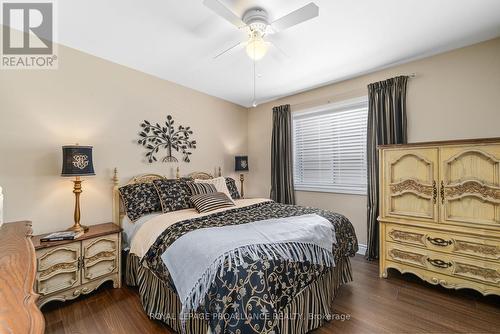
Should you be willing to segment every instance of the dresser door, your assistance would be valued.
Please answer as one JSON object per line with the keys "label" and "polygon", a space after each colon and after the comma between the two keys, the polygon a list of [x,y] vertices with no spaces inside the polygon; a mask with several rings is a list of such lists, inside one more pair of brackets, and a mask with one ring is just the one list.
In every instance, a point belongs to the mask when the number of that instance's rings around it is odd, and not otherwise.
{"label": "dresser door", "polygon": [[438,168],[438,150],[435,148],[425,148],[421,149],[384,150],[383,164],[382,199],[382,218],[387,218],[410,219],[422,221],[436,222],[438,218],[438,206],[436,202],[437,192]]}
{"label": "dresser door", "polygon": [[37,251],[37,272],[36,279],[37,291],[42,297],[53,293],[80,285],[80,262],[81,247],[80,242],[75,242],[64,245],[48,248]]}
{"label": "dresser door", "polygon": [[82,283],[86,283],[90,281],[112,273],[118,272],[119,247],[118,234],[114,234],[92,239],[82,241],[83,260],[82,279]]}
{"label": "dresser door", "polygon": [[493,226],[500,227],[500,145],[477,145],[473,147],[443,147],[440,152],[441,178],[440,187],[441,217],[442,223],[465,223],[470,226],[474,225]]}

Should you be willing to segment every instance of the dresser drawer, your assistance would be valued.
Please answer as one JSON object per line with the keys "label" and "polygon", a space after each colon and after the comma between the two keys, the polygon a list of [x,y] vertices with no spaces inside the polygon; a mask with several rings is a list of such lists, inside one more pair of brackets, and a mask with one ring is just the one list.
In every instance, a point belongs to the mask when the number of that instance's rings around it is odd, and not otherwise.
{"label": "dresser drawer", "polygon": [[117,233],[90,240],[86,240],[82,242],[83,261],[82,284],[98,278],[118,271],[119,263],[119,237]]}
{"label": "dresser drawer", "polygon": [[36,292],[43,296],[67,289],[80,284],[79,262],[81,250],[79,241],[61,246],[47,248],[36,251],[37,259]]}
{"label": "dresser drawer", "polygon": [[500,240],[492,238],[483,237],[467,236],[456,233],[452,233],[445,231],[435,230],[395,224],[385,224],[385,241],[399,243],[420,247],[431,250],[452,254],[468,256],[483,260],[483,259],[492,260],[500,260]]}
{"label": "dresser drawer", "polygon": [[426,250],[421,248],[393,243],[387,243],[385,248],[386,252],[385,256],[387,261],[399,263],[423,269],[425,271],[417,271],[417,274],[430,276],[424,272],[433,272],[449,276],[455,278],[463,279],[500,288],[500,263],[487,261],[479,261],[456,255]]}

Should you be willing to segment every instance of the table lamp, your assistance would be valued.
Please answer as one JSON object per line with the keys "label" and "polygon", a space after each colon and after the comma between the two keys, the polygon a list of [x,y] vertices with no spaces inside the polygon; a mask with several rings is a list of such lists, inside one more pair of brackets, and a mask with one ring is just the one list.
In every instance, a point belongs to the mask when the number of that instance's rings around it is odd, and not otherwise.
{"label": "table lamp", "polygon": [[[248,165],[248,157],[246,156],[235,156],[235,171],[243,172],[249,170]],[[244,174],[240,173],[240,181],[241,185],[240,190],[242,199],[244,196]]]}
{"label": "table lamp", "polygon": [[80,195],[82,191],[81,182],[82,184],[81,176],[88,176],[95,175],[92,157],[92,146],[86,146],[72,145],[70,146],[62,146],[63,158],[61,177],[76,177],[73,181],[74,185],[73,193],[75,194],[74,225],[67,230],[78,232],[83,231],[87,231],[89,228],[80,224]]}

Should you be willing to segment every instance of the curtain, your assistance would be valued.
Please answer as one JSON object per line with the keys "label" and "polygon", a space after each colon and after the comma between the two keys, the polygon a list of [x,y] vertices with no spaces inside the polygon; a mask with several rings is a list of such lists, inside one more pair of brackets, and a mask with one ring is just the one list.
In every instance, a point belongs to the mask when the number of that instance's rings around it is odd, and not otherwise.
{"label": "curtain", "polygon": [[369,104],[367,132],[367,179],[368,183],[367,194],[367,215],[368,239],[367,252],[366,256],[368,260],[373,260],[378,258],[379,252],[379,225],[377,220],[379,205],[379,160],[377,146],[388,144],[405,144],[407,139],[406,96],[406,91],[408,76],[401,76],[368,85],[368,92]]}
{"label": "curtain", "polygon": [[290,104],[278,106],[273,108],[273,125],[271,149],[271,200],[285,204],[295,204],[295,197],[293,181],[292,133]]}

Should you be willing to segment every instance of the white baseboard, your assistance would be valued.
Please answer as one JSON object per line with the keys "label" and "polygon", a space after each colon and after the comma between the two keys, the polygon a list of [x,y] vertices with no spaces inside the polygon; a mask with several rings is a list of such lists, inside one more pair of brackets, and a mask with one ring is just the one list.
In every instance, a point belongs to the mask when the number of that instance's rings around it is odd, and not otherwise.
{"label": "white baseboard", "polygon": [[367,245],[362,244],[358,244],[358,250],[357,254],[363,255],[363,257],[366,253],[367,249]]}

